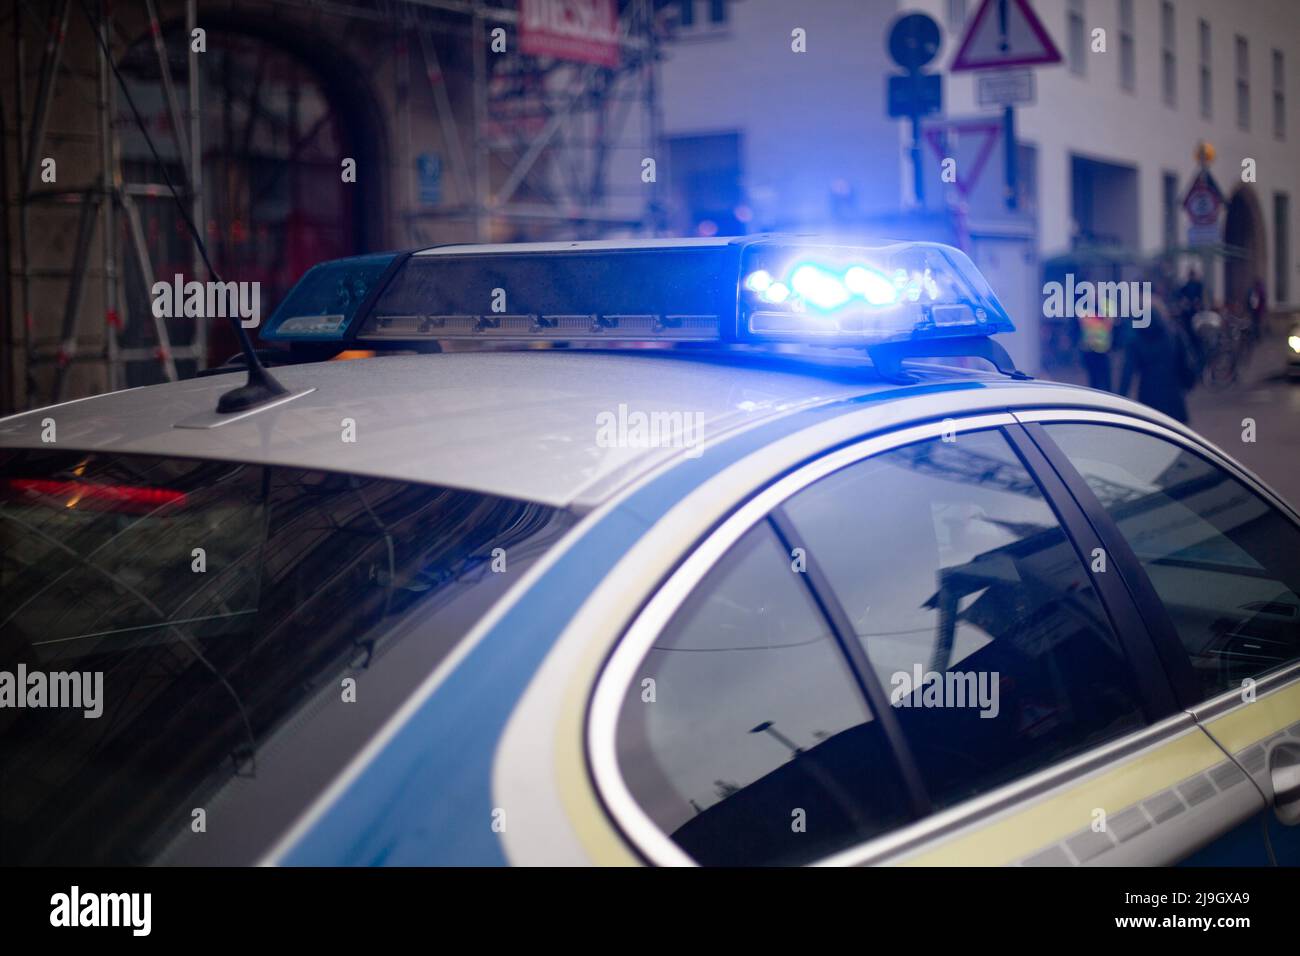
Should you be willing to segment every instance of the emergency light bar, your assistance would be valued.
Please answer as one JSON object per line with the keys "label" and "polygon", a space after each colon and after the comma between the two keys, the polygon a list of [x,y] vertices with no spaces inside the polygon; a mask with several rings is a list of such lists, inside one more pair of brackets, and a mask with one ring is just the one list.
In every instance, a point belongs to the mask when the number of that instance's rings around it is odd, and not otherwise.
{"label": "emergency light bar", "polygon": [[957,249],[934,243],[909,242],[857,247],[791,237],[751,237],[735,239],[615,241],[437,247],[416,253],[363,256],[321,264],[308,272],[282,303],[261,333],[266,341],[343,342],[379,346],[446,340],[494,341],[792,343],[858,347],[932,339],[965,338],[1015,330],[1010,318],[970,259]]}

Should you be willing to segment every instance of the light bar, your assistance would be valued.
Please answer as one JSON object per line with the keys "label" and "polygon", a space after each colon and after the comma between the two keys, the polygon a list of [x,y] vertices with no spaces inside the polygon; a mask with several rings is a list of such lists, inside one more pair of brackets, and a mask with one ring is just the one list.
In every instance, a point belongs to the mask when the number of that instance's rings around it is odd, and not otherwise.
{"label": "light bar", "polygon": [[725,324],[734,321],[737,250],[725,243],[616,246],[575,243],[517,251],[520,247],[460,247],[411,256],[384,291],[358,333],[357,340],[367,342],[418,339],[549,340],[588,342],[623,340],[719,341]]}
{"label": "light bar", "polygon": [[790,236],[730,239],[614,241],[440,247],[404,256],[364,256],[323,264],[309,271],[277,310],[261,337],[280,341],[346,341],[363,348],[434,340],[616,342],[802,343],[859,347],[899,341],[991,335],[1015,330],[1008,315],[969,258],[957,249],[935,243],[903,242],[873,247],[840,245]]}
{"label": "light bar", "polygon": [[910,242],[874,247],[796,245],[786,241],[764,241],[746,247],[742,253],[738,337],[745,339],[844,345],[863,345],[930,338],[979,336],[1015,330],[1009,317],[969,258],[957,249],[934,243]]}

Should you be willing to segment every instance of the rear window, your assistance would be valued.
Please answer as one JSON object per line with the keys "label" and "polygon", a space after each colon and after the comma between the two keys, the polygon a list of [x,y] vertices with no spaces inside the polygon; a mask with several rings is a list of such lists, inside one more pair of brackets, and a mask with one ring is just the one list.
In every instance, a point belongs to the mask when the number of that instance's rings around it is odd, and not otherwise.
{"label": "rear window", "polygon": [[0,864],[246,863],[260,856],[533,561],[557,541],[572,519],[546,506],[458,490],[323,472],[171,458],[19,450],[0,456]]}

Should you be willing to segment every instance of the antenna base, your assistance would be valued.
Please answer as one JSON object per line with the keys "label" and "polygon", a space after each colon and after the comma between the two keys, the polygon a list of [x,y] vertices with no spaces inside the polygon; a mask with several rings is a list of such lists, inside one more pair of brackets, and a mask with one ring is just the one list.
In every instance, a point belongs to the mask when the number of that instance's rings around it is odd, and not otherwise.
{"label": "antenna base", "polygon": [[218,414],[229,414],[244,411],[288,394],[288,390],[283,386],[260,365],[249,367],[248,379],[245,384],[222,394],[219,399],[216,410]]}

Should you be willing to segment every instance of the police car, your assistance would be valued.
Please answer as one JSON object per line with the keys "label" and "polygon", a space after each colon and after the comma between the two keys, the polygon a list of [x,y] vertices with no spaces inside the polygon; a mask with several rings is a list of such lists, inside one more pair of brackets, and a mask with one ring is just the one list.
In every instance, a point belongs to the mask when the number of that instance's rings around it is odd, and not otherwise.
{"label": "police car", "polygon": [[[985,280],[959,250],[923,242],[850,247],[805,239],[749,239],[447,247],[326,262],[306,274],[262,330],[292,362],[97,396],[0,420],[1,665],[11,693],[1,714],[0,854],[6,863],[409,864],[1280,864],[1300,862],[1300,516],[1257,478],[1179,423],[1113,394],[1035,381],[1016,370],[994,336],[1014,327]],[[357,351],[394,353],[355,361],[329,361]]]}

